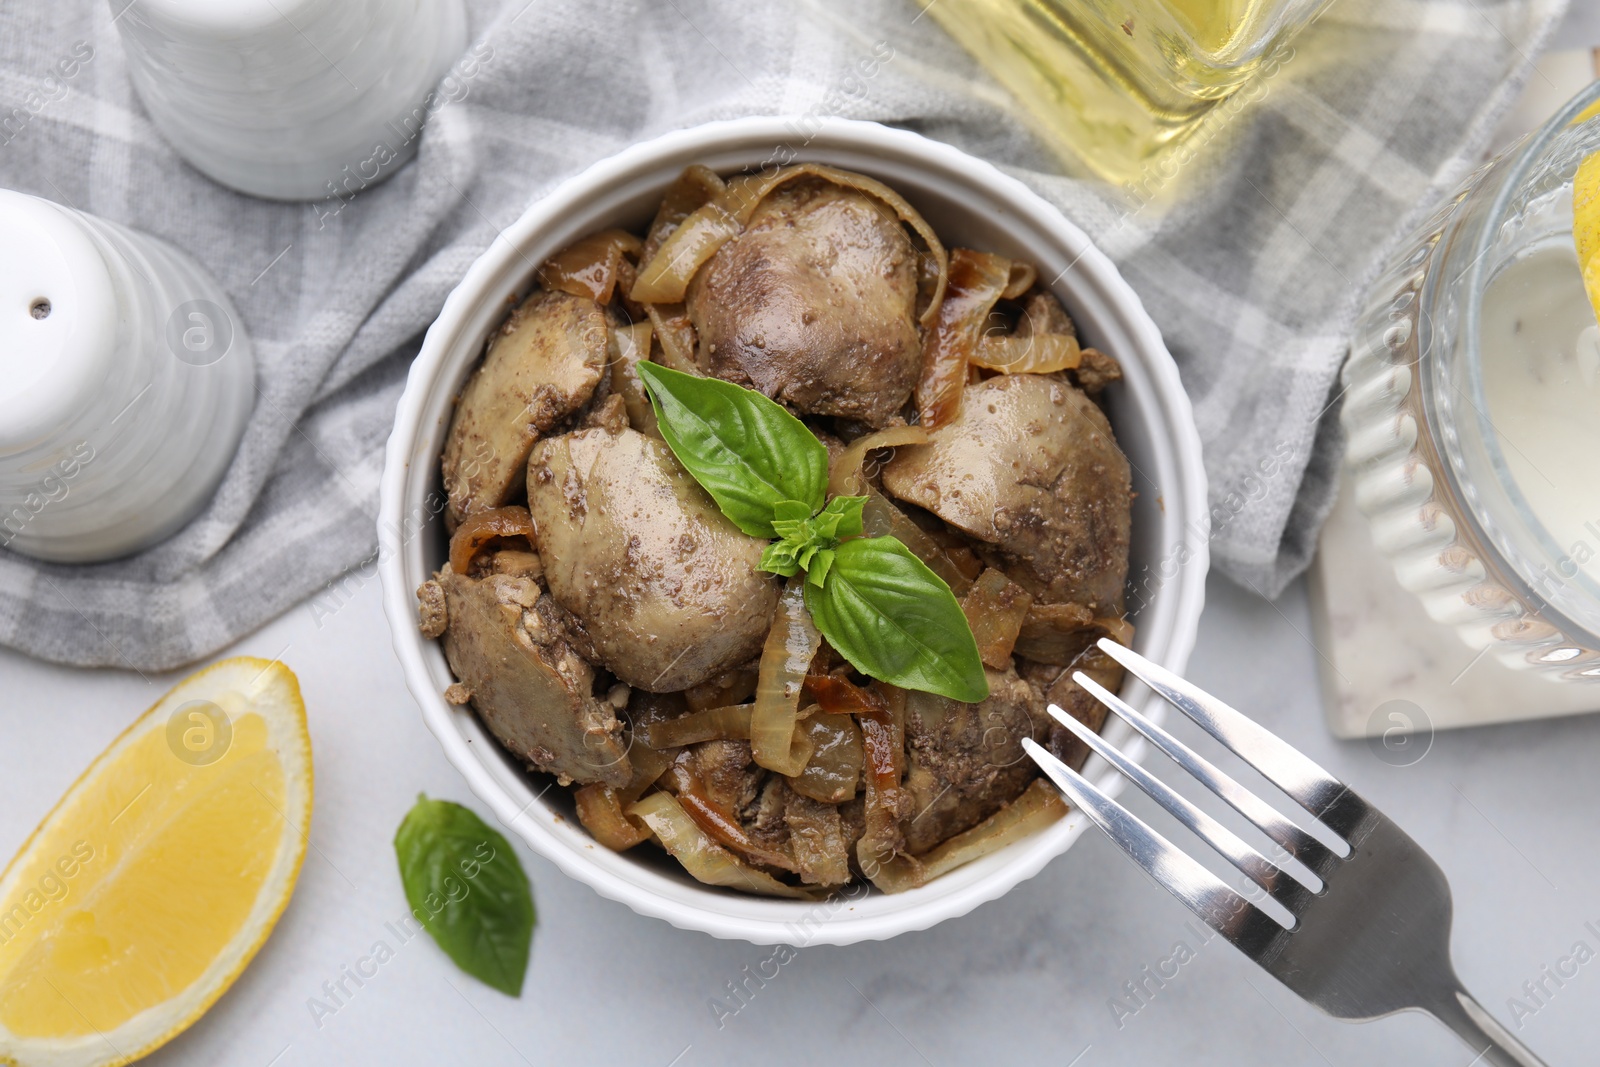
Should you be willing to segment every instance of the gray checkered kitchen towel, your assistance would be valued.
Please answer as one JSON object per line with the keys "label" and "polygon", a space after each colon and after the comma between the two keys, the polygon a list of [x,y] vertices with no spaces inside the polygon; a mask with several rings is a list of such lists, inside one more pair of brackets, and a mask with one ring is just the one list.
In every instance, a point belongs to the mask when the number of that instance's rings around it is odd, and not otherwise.
{"label": "gray checkered kitchen towel", "polygon": [[1332,496],[1340,443],[1330,402],[1360,290],[1402,222],[1462,177],[1515,92],[1565,0],[1339,0],[1274,69],[1259,95],[1181,174],[1182,203],[1133,211],[1096,187],[1064,178],[989,78],[910,0],[667,0],[471,0],[475,64],[428,123],[417,160],[388,182],[342,202],[295,206],[250,199],[209,182],[166,147],[130,89],[121,41],[102,0],[63,0],[0,7],[0,112],[9,115],[0,152],[0,185],[59,201],[157,235],[191,253],[216,274],[239,308],[258,355],[258,400],[241,448],[218,494],[202,514],[170,540],[129,559],[91,566],[46,565],[0,551],[0,642],[59,663],[165,669],[207,656],[315,593],[374,554],[377,484],[393,411],[422,334],[471,262],[533,199],[590,162],[671,128],[750,114],[837,115],[903,124],[997,162],[1057,204],[1113,257],[1165,333],[1195,407],[1211,483],[1214,563],[1228,576],[1270,597],[1306,566]]}

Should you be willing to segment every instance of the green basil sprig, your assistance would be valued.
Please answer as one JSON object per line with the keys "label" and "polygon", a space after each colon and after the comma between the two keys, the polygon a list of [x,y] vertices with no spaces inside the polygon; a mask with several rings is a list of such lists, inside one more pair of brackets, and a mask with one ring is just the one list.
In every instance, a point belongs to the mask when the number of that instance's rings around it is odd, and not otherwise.
{"label": "green basil sprig", "polygon": [[[779,504],[789,501],[808,508],[807,517],[823,507],[828,471],[827,449],[795,416],[763,396],[729,382],[682,373],[648,362],[638,363],[639,374],[649,389],[663,438],[685,468],[714,499],[724,514],[749,536],[776,538],[772,522]],[[762,406],[748,402],[751,394],[766,402]]]}
{"label": "green basil sprig", "polygon": [[529,960],[533,930],[537,920],[529,882],[508,842],[467,807],[421,795],[398,829],[394,840],[404,891],[413,913],[445,953],[463,970],[508,995],[519,997]]}
{"label": "green basil sprig", "polygon": [[803,423],[763,394],[722,380],[698,377],[643,361],[637,367],[648,390],[666,443],[681,463],[711,495],[726,516],[749,535],[773,539],[761,555],[760,569],[786,576],[806,571],[805,602],[814,622],[833,647],[860,672],[893,685],[930,692],[970,703],[988,696],[987,680],[970,625],[948,585],[893,536],[862,537],[864,497],[826,497],[827,450]]}
{"label": "green basil sprig", "polygon": [[780,540],[768,545],[759,563],[760,569],[787,577],[805,569],[809,585],[823,587],[835,557],[835,548],[843,538],[858,537],[862,534],[862,510],[867,497],[835,497],[829,500],[821,512],[811,515],[805,505],[792,501],[781,501],[771,524]]}

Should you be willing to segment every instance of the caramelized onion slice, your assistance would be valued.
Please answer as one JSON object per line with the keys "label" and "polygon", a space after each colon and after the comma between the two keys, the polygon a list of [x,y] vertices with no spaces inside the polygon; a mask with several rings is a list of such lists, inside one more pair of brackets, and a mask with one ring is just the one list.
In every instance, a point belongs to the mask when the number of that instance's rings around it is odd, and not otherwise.
{"label": "caramelized onion slice", "polygon": [[761,655],[750,736],[753,758],[758,765],[784,775],[799,775],[811,753],[809,738],[796,728],[800,697],[810,665],[821,643],[821,636],[804,605],[804,573],[789,577]]}
{"label": "caramelized onion slice", "polygon": [[624,255],[637,255],[641,249],[641,241],[637,236],[620,229],[608,229],[587,236],[558,252],[544,263],[537,272],[540,281],[546,289],[558,290],[574,296],[590,298],[603,305],[611,301]]}
{"label": "caramelized onion slice", "polygon": [[985,568],[984,563],[971,548],[959,545],[952,546],[946,545],[943,549],[946,555],[966,579],[970,581],[975,580]]}
{"label": "caramelized onion slice", "polygon": [[621,804],[625,807],[631,804],[656,782],[672,763],[673,757],[655,748],[636,736],[629,752],[632,774],[627,785],[615,791]]}
{"label": "caramelized onion slice", "polygon": [[839,804],[850,800],[855,796],[864,761],[860,729],[851,715],[818,712],[804,719],[802,725],[813,748],[812,756],[800,774],[788,778],[790,786],[799,794],[827,804]]}
{"label": "caramelized onion slice", "polygon": [[882,689],[887,699],[884,707],[856,715],[863,741],[865,795],[864,800],[864,832],[857,844],[857,858],[864,872],[872,879],[878,867],[892,859],[905,846],[898,820],[907,813],[902,780],[905,771],[904,726],[906,694],[903,690],[883,685]]}
{"label": "caramelized onion slice", "polygon": [[632,805],[627,813],[643,820],[663,846],[695,878],[703,883],[739,889],[752,893],[796,899],[814,899],[813,893],[784,883],[742,862],[731,852],[714,841],[694,820],[675,797],[665,792],[655,792]]}
{"label": "caramelized onion slice", "polygon": [[748,740],[751,733],[751,714],[753,705],[746,704],[701,709],[676,718],[654,722],[643,728],[651,748],[671,748],[712,740]]}
{"label": "caramelized onion slice", "polygon": [[694,328],[682,303],[662,305],[652,303],[646,305],[646,311],[656,337],[662,356],[660,361],[664,366],[689,374],[702,375],[695,356],[697,340]]}
{"label": "caramelized onion slice", "polygon": [[1040,333],[1023,336],[985,336],[975,347],[970,357],[972,365],[1007,374],[1028,373],[1042,374],[1077,368],[1081,361],[1081,348],[1076,338],[1065,334]]}
{"label": "caramelized onion slice", "polygon": [[759,846],[745,831],[733,814],[712,801],[700,788],[678,791],[677,798],[684,810],[713,840],[744,860],[787,871],[796,871],[796,864],[792,856]]}
{"label": "caramelized onion slice", "polygon": [[671,763],[670,758],[636,739],[629,751],[631,774],[629,782],[621,788],[613,788],[596,783],[583,786],[575,791],[576,812],[580,821],[600,843],[615,851],[624,851],[650,837],[650,830],[625,811],[646,789],[650,788]]}
{"label": "caramelized onion slice", "polygon": [[804,882],[822,886],[844,885],[851,880],[848,843],[842,819],[836,807],[795,796],[785,808],[785,822],[789,831],[789,846],[794,854],[796,867]]}
{"label": "caramelized onion slice", "polygon": [[643,303],[681,303],[693,274],[725,244],[743,231],[744,222],[724,204],[725,194],[697,208],[662,242],[652,258],[641,266],[630,294],[630,298]]}
{"label": "caramelized onion slice", "polygon": [[869,482],[862,470],[868,453],[877,449],[929,443],[928,431],[918,426],[892,427],[862,436],[849,444],[830,466],[828,490],[833,495],[860,496],[869,493]]}
{"label": "caramelized onion slice", "polygon": [[1113,641],[1126,647],[1132,647],[1136,628],[1124,617],[1109,616],[1095,617],[1094,624],[1100,629]]}
{"label": "caramelized onion slice", "polygon": [[1011,269],[1010,261],[1000,256],[959,248],[952,250],[948,267],[949,283],[935,321],[924,338],[922,374],[914,393],[921,426],[931,430],[950,421],[959,412],[962,394],[968,379],[969,361],[985,331],[991,310],[1007,286]]}
{"label": "caramelized onion slice", "polygon": [[1035,779],[1019,797],[978,825],[945,841],[918,857],[896,856],[878,865],[876,872],[867,871],[876,887],[887,893],[896,893],[921,886],[936,877],[1040,831],[1063,816],[1069,808],[1055,788],[1042,779]]}
{"label": "caramelized onion slice", "polygon": [[631,425],[635,430],[659,437],[659,430],[654,412],[637,369],[637,364],[649,358],[653,328],[649,322],[642,322],[627,326],[614,326],[609,330],[608,355],[610,362],[610,383],[612,391],[621,397]]}
{"label": "caramelized onion slice", "polygon": [[1115,617],[1096,618],[1089,607],[1076,604],[1035,604],[1029,608],[1023,621],[1014,649],[1015,653],[1038,662],[1059,665],[1075,665],[1080,657],[1102,633],[1125,645],[1131,644],[1134,628],[1123,619]]}
{"label": "caramelized onion slice", "polygon": [[1034,265],[1026,261],[1012,260],[1006,285],[1001,294],[1002,299],[1017,300],[1032,288],[1037,278],[1037,271]]}
{"label": "caramelized onion slice", "polygon": [[938,278],[921,322],[926,328],[937,319],[949,277],[949,259],[942,243],[928,222],[897,192],[872,178],[820,164],[807,163],[733,178],[721,193],[689,214],[641,266],[630,296],[643,303],[670,303],[682,301],[693,276],[726,242],[741,233],[763,198],[786,182],[808,175],[860,192],[883,203],[919,235],[938,267]]}
{"label": "caramelized onion slice", "polygon": [[484,545],[497,538],[523,537],[532,542],[533,528],[531,517],[527,509],[520,506],[508,506],[476,513],[463,520],[451,538],[449,552],[451,568],[459,574],[467,574],[473,558]]}
{"label": "caramelized onion slice", "polygon": [[814,700],[819,711],[826,714],[841,715],[869,713],[888,709],[887,699],[877,688],[857,686],[835,675],[812,673],[805,680],[805,691]]}
{"label": "caramelized onion slice", "polygon": [[662,780],[663,788],[674,795],[687,814],[716,842],[747,861],[792,872],[797,868],[791,855],[764,847],[751,838],[732,811],[710,796],[692,755],[686,752],[680,754],[667,771]]}
{"label": "caramelized onion slice", "polygon": [[1023,588],[997,569],[989,568],[984,571],[963,599],[962,607],[976,640],[982,662],[991,668],[1002,670],[1008,666],[1025,618],[1032,604],[1032,598]]}
{"label": "caramelized onion slice", "polygon": [[685,169],[667,190],[649,229],[641,256],[641,263],[650,260],[660,246],[692,212],[720,194],[726,185],[714,171],[701,164],[692,164]]}
{"label": "caramelized onion slice", "polygon": [[579,787],[574,794],[577,815],[580,822],[600,844],[614,851],[625,851],[650,837],[652,832],[646,827],[630,819],[625,812],[616,792],[608,787],[597,783]]}
{"label": "caramelized onion slice", "polygon": [[1080,604],[1066,603],[1062,604],[1036,604],[1030,607],[1023,629],[1024,634],[1065,633],[1083,629],[1093,624],[1095,618],[1092,609]]}

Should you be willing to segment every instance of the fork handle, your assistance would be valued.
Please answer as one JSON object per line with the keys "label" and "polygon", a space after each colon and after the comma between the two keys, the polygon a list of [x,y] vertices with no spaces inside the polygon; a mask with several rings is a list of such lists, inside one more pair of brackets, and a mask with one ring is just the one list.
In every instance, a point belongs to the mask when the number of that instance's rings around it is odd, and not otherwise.
{"label": "fork handle", "polygon": [[1458,986],[1446,994],[1438,1004],[1428,1006],[1426,1010],[1463,1040],[1479,1056],[1472,1063],[1486,1067],[1548,1067],[1545,1063],[1519,1041],[1468,993]]}

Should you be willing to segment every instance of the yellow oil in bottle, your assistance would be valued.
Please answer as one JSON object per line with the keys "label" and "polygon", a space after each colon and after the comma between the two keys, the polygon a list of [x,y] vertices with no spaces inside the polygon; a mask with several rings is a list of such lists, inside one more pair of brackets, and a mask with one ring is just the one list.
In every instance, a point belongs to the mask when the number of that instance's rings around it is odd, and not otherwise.
{"label": "yellow oil in bottle", "polygon": [[1330,0],[935,0],[925,9],[1019,99],[1041,133],[1072,169],[1087,171],[1120,185],[1149,185],[1163,158],[1204,124],[1208,116],[1252,77],[1291,33],[1311,21]]}

